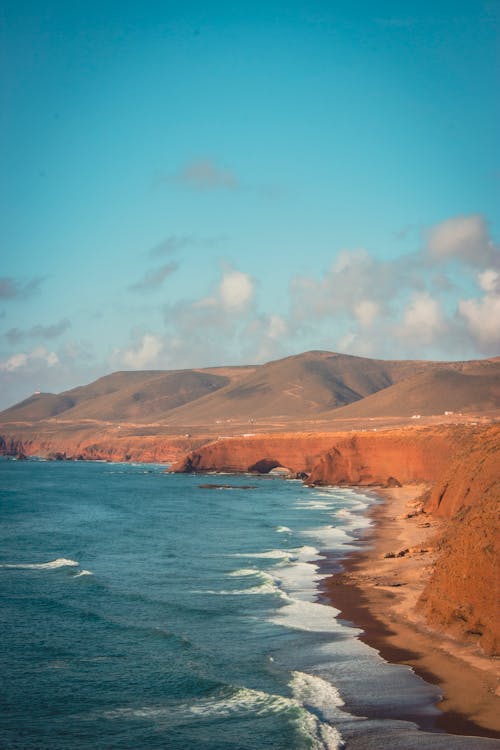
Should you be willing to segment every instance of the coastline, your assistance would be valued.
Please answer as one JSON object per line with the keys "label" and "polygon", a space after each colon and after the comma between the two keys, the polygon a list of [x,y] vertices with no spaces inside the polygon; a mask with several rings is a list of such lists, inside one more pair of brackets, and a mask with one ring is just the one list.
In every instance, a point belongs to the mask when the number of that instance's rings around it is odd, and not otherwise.
{"label": "coastline", "polygon": [[[426,485],[406,485],[402,487],[376,491],[380,501],[373,504],[369,511],[372,523],[357,544],[358,549],[346,556],[342,562],[343,571],[325,579],[324,592],[329,600],[340,612],[339,618],[353,623],[364,631],[360,639],[377,650],[389,662],[410,665],[418,675],[441,688],[443,697],[437,707],[443,712],[436,720],[436,729],[450,733],[500,739],[500,690],[498,683],[500,672],[500,660],[482,655],[475,647],[461,643],[429,628],[418,614],[417,600],[432,570],[435,558],[432,548],[433,540],[444,528],[443,522],[429,515],[408,516],[419,505],[418,499],[426,489]],[[397,554],[401,550],[410,550],[401,557],[383,557],[389,553]]]}

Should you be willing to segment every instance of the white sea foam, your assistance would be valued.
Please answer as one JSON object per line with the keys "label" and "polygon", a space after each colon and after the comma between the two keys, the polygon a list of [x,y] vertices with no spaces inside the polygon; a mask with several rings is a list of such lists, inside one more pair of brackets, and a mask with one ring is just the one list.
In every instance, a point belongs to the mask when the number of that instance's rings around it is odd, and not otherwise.
{"label": "white sea foam", "polygon": [[289,558],[292,553],[288,550],[274,549],[276,550],[271,550],[253,553],[236,553],[229,556],[234,557],[254,558],[265,559],[282,559]]}
{"label": "white sea foam", "polygon": [[297,728],[299,732],[306,740],[311,750],[338,750],[344,746],[341,734],[336,728],[322,721],[316,716],[305,709],[303,709],[296,722]]}
{"label": "white sea foam", "polygon": [[[264,571],[250,570],[243,570],[243,576],[255,575],[262,581],[258,585],[243,589],[223,590],[207,590],[195,592],[200,593],[226,596],[253,595],[258,595],[271,594],[278,595],[283,598],[286,598],[286,594],[280,589],[276,582],[274,577]],[[233,572],[228,575],[234,575]],[[235,571],[238,573],[241,571]]]}
{"label": "white sea foam", "polygon": [[339,517],[340,518],[347,519],[351,519],[354,515],[350,509],[345,508],[341,508],[337,510],[335,515]]}
{"label": "white sea foam", "polygon": [[342,745],[342,737],[336,729],[309,712],[296,697],[290,698],[247,688],[239,688],[232,695],[210,699],[197,699],[185,703],[118,708],[104,713],[104,717],[110,720],[129,718],[136,718],[153,721],[158,729],[200,721],[226,718],[249,717],[263,717],[280,713],[285,716],[298,734],[304,738],[308,746],[314,750],[338,750]]}
{"label": "white sea foam", "polygon": [[75,567],[79,565],[79,562],[70,559],[62,558],[58,558],[54,560],[44,563],[23,563],[1,564],[0,568],[19,569],[44,570],[55,569],[63,567]]}
{"label": "white sea foam", "polygon": [[333,517],[341,521],[343,528],[348,530],[351,532],[357,529],[362,529],[371,525],[371,520],[365,516],[361,515],[353,510],[345,508],[340,508],[335,513]]}
{"label": "white sea foam", "polygon": [[332,502],[328,502],[317,500],[312,499],[310,500],[301,500],[294,503],[294,507],[301,509],[314,510],[330,510],[332,507]]}
{"label": "white sea foam", "polygon": [[269,694],[261,691],[242,688],[236,690],[233,695],[217,699],[195,699],[187,703],[146,706],[135,708],[124,707],[105,712],[104,717],[111,719],[133,717],[157,720],[162,719],[173,725],[191,722],[194,718],[207,719],[228,717],[250,713],[255,716],[280,713],[296,703],[292,700],[283,696]]}
{"label": "white sea foam", "polygon": [[294,555],[294,558],[300,562],[307,562],[324,559],[324,556],[320,555],[318,549],[311,545],[304,545],[300,547],[292,550],[291,550]]}
{"label": "white sea foam", "polygon": [[304,545],[300,547],[288,549],[277,549],[258,552],[237,553],[229,555],[231,557],[257,559],[270,559],[286,561],[306,561],[310,560],[323,559],[319,552],[315,547],[308,545]]}
{"label": "white sea foam", "polygon": [[93,574],[92,572],[88,570],[83,569],[76,573],[74,577],[88,576],[92,576]]}
{"label": "white sea foam", "polygon": [[294,630],[298,630],[307,632],[330,633],[348,632],[354,636],[360,634],[361,630],[343,625],[335,618],[340,612],[332,606],[290,597],[290,601],[279,609],[270,619],[271,622]]}
{"label": "white sea foam", "polygon": [[304,705],[315,709],[321,711],[323,715],[328,715],[334,707],[338,708],[344,705],[344,703],[337,688],[331,683],[316,675],[312,675],[298,671],[293,671],[290,684],[294,697]]}
{"label": "white sea foam", "polygon": [[314,491],[314,497],[327,497],[331,499],[340,499],[344,497],[344,493],[335,488],[322,488],[324,489]]}
{"label": "white sea foam", "polygon": [[345,529],[330,525],[305,530],[300,533],[306,536],[315,538],[319,541],[320,545],[332,549],[338,548],[340,545],[343,546],[352,542],[352,535],[348,534]]}
{"label": "white sea foam", "polygon": [[278,533],[291,533],[292,531],[289,527],[285,526],[279,526],[275,528]]}
{"label": "white sea foam", "polygon": [[309,601],[313,601],[315,597],[316,584],[327,575],[318,574],[318,566],[311,563],[298,561],[283,565],[276,566],[273,570],[273,576],[283,590],[294,597]]}
{"label": "white sea foam", "polygon": [[232,577],[245,577],[254,575],[258,575],[262,572],[254,567],[249,569],[239,569],[231,572],[227,574]]}

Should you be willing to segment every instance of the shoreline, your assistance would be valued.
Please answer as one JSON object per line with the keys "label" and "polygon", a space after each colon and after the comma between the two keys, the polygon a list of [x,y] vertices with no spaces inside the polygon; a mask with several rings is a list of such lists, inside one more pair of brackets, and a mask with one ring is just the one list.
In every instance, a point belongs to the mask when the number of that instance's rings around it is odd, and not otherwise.
{"label": "shoreline", "polygon": [[[445,528],[442,522],[428,515],[407,516],[418,506],[418,499],[427,487],[423,485],[407,485],[400,488],[377,490],[378,499],[368,511],[372,524],[356,543],[358,550],[349,553],[341,562],[342,571],[326,578],[321,591],[333,606],[340,610],[339,619],[348,621],[363,630],[360,639],[377,650],[387,662],[409,665],[424,680],[441,688],[443,699],[436,705],[442,712],[435,721],[435,730],[453,734],[500,739],[500,660],[483,655],[475,646],[464,644],[429,628],[415,610],[418,597],[431,573],[435,558],[432,548],[433,538]],[[384,554],[405,550],[410,549],[404,556],[385,558]]]}

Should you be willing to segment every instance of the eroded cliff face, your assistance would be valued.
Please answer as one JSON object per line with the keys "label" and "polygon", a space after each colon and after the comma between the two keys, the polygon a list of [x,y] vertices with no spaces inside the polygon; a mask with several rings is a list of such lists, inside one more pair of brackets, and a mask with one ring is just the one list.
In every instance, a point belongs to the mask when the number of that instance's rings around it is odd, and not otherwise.
{"label": "eroded cliff face", "polygon": [[290,469],[294,473],[310,472],[321,456],[332,444],[335,439],[335,433],[284,433],[276,435],[266,434],[218,439],[189,454],[172,468],[179,472],[203,472],[210,471],[233,472],[245,472],[253,470],[265,474],[270,468],[280,466]]}
{"label": "eroded cliff face", "polygon": [[322,485],[384,486],[395,479],[401,483],[419,481],[435,481],[443,472],[449,460],[450,452],[464,430],[453,427],[424,429],[407,428],[377,432],[304,434],[292,433],[277,435],[259,435],[244,437],[220,439],[192,452],[182,461],[173,468],[178,471],[217,471],[242,472],[254,470],[274,464],[288,468],[297,473],[304,472],[310,474],[308,483]]}
{"label": "eroded cliff face", "polygon": [[425,511],[448,519],[444,536],[436,542],[439,553],[432,575],[424,590],[419,602],[430,625],[442,629],[460,639],[479,644],[487,654],[498,654],[500,650],[500,452],[500,426],[494,426],[471,435],[471,440],[463,444],[434,488]]}
{"label": "eroded cliff face", "polygon": [[308,484],[323,485],[349,485],[368,486],[392,484],[396,479],[400,484],[424,481],[434,482],[441,474],[448,461],[450,451],[457,439],[458,433],[455,428],[427,429],[420,430],[408,428],[381,432],[360,433],[351,437],[345,436],[336,442],[320,459],[314,467],[308,480]]}
{"label": "eroded cliff face", "polygon": [[146,435],[122,435],[117,434],[61,436],[34,435],[28,437],[12,434],[0,436],[0,455],[15,456],[36,456],[52,459],[63,459],[96,460],[169,463],[177,461],[190,450],[197,445],[203,444],[207,440],[202,438],[194,439],[183,436],[166,437]]}

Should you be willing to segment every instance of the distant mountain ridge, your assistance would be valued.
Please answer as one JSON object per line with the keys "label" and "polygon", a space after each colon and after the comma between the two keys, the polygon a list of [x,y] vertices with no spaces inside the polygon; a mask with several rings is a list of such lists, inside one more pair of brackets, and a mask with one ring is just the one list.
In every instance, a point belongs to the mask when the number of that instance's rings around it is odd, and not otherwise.
{"label": "distant mountain ridge", "polygon": [[446,411],[481,412],[500,408],[500,357],[460,362],[442,362],[415,360],[381,360],[323,351],[311,351],[259,365],[162,371],[121,371],[103,377],[89,384],[57,394],[37,393],[0,413],[1,423],[34,422],[55,419],[74,422],[89,420],[138,423],[167,422],[171,425],[212,424],[219,421],[269,418],[298,419],[360,418],[440,414]]}

